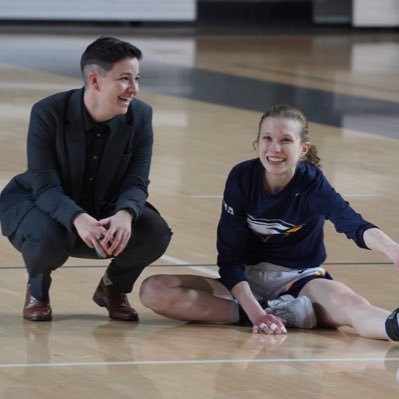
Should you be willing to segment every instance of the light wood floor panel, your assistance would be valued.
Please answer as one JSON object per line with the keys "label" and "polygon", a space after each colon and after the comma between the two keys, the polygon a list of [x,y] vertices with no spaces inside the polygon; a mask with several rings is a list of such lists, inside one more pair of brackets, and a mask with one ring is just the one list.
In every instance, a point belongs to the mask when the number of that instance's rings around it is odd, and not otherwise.
{"label": "light wood floor panel", "polygon": [[[151,397],[176,398],[191,397],[196,398],[259,397],[283,398],[287,397],[334,398],[350,391],[353,397],[376,398],[379,394],[394,398],[399,392],[399,385],[395,378],[399,363],[399,347],[383,342],[359,338],[349,331],[335,331],[321,330],[316,332],[293,330],[286,336],[272,337],[251,334],[247,329],[239,327],[183,323],[165,319],[144,310],[138,303],[136,294],[131,297],[143,318],[139,324],[108,321],[103,317],[103,311],[90,301],[90,294],[95,288],[95,280],[101,276],[100,270],[63,268],[55,273],[52,300],[56,315],[53,323],[32,323],[23,321],[15,310],[21,308],[23,299],[19,289],[25,278],[23,269],[8,271],[10,283],[7,297],[4,291],[0,291],[2,323],[0,333],[1,340],[8,343],[2,349],[0,368],[0,392],[4,398],[41,397],[57,390],[57,398],[83,397],[93,393],[100,398]],[[385,265],[378,271],[372,266],[362,268],[361,281],[353,288],[362,288],[378,304],[390,304],[382,299],[377,288],[383,284],[387,294],[396,292],[394,284],[387,285],[386,280],[390,281],[394,272]],[[331,271],[343,281],[352,279],[359,267],[350,265],[346,273],[340,273],[340,268]],[[148,268],[143,276],[161,272],[163,268]],[[184,272],[183,268],[168,268],[168,272],[179,273]],[[365,285],[371,280],[375,289],[366,290]],[[3,298],[8,298],[8,305],[4,304]]]}
{"label": "light wood floor panel", "polygon": [[[105,261],[70,259],[66,266],[54,272],[51,296],[54,313],[53,323],[30,323],[21,319],[26,277],[22,259],[5,238],[0,237],[0,399],[83,398],[90,396],[100,399],[149,398],[211,398],[330,399],[350,397],[354,399],[396,398],[399,393],[399,347],[385,342],[359,338],[350,329],[305,331],[293,330],[285,337],[251,335],[249,329],[232,326],[184,323],[167,319],[150,312],[139,303],[137,288],[129,297],[141,316],[139,324],[110,321],[91,298],[106,265]],[[235,163],[255,156],[251,144],[256,135],[260,113],[146,91],[144,66],[156,62],[210,70],[249,78],[397,102],[399,88],[397,51],[399,38],[396,33],[378,35],[300,36],[248,36],[122,37],[133,41],[144,50],[143,76],[140,97],[154,107],[155,146],[151,174],[150,199],[161,211],[173,229],[174,235],[166,256],[144,271],[138,282],[154,273],[215,273],[215,234],[224,183],[228,172]],[[312,139],[319,149],[325,173],[333,184],[362,214],[399,240],[398,201],[399,139],[311,122]],[[47,72],[38,65],[29,66],[29,50],[43,51],[43,60],[47,60],[61,47],[71,60],[94,38],[90,35],[4,35],[0,36],[0,52],[7,55],[16,50],[15,64],[0,62],[0,189],[16,174],[25,168],[26,131],[31,105],[44,96],[81,85],[80,80],[62,73]],[[328,257],[326,266],[335,278],[347,284],[378,306],[392,309],[398,306],[399,273],[383,256],[357,248],[328,224],[326,230]],[[24,62],[17,58],[18,51],[25,55]],[[356,116],[367,118],[367,111]]]}

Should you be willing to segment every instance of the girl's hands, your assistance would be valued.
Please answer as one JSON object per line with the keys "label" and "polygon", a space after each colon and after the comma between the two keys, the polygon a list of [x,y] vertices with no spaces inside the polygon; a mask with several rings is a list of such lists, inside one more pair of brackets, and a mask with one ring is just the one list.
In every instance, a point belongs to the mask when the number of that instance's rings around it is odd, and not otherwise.
{"label": "girl's hands", "polygon": [[287,334],[287,330],[281,320],[276,316],[269,314],[265,314],[256,320],[253,324],[252,329],[253,333],[261,333],[271,335]]}
{"label": "girl's hands", "polygon": [[232,288],[231,293],[238,301],[252,323],[253,325],[253,333],[261,333],[271,335],[287,334],[287,330],[281,320],[277,316],[266,313],[254,296],[247,281],[241,281]]}

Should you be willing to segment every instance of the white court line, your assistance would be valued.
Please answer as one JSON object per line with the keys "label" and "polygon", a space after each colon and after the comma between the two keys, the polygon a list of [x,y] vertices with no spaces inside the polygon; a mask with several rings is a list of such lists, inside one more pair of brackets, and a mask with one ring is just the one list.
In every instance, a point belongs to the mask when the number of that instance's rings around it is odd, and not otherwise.
{"label": "white court line", "polygon": [[63,90],[69,90],[75,87],[75,85],[70,83],[48,83],[40,82],[36,83],[28,82],[12,82],[0,81],[0,87],[3,89],[12,89],[37,90],[50,90],[54,91]]}
{"label": "white court line", "polygon": [[[347,197],[374,197],[381,197],[381,195],[380,194],[366,193],[341,193],[344,198]],[[191,198],[198,199],[222,199],[224,195],[209,195],[203,194],[205,195],[190,195]],[[398,196],[392,196],[395,198]]]}
{"label": "white court line", "polygon": [[221,195],[192,195],[189,197],[197,199],[203,199],[201,198],[208,199],[220,199],[224,197]]}
{"label": "white court line", "polygon": [[3,293],[10,295],[18,296],[21,294],[15,291],[4,288],[0,288],[0,294]]}
{"label": "white court line", "polygon": [[181,265],[186,265],[190,268],[197,271],[210,275],[210,276],[219,278],[220,277],[218,272],[207,267],[201,266],[188,266],[191,264],[187,262],[167,255],[164,255],[160,258],[172,264]]}
{"label": "white court line", "polygon": [[344,198],[349,197],[360,197],[358,198],[365,197],[371,197],[369,198],[376,197],[381,197],[381,195],[366,193],[357,193],[359,194],[351,193],[342,193],[342,195]]}
{"label": "white court line", "polygon": [[95,366],[117,366],[152,365],[162,365],[213,364],[229,364],[252,363],[262,363],[266,364],[275,363],[307,363],[330,362],[364,362],[399,361],[399,357],[388,358],[380,357],[367,358],[363,357],[355,358],[283,358],[261,359],[227,359],[204,360],[172,360],[158,361],[154,360],[150,361],[137,361],[105,362],[101,361],[97,362],[75,362],[53,363],[26,363],[4,364],[0,364],[0,368],[22,368],[55,367]]}

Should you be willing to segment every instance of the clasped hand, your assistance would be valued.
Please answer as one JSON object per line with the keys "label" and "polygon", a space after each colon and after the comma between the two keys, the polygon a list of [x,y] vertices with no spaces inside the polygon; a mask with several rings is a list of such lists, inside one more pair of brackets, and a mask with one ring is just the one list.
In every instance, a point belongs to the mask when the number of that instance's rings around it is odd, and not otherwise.
{"label": "clasped hand", "polygon": [[130,238],[131,234],[132,215],[127,210],[120,210],[112,216],[97,221],[97,220],[86,213],[79,214],[74,221],[74,225],[79,235],[89,248],[94,248],[102,258],[118,256],[125,248]]}

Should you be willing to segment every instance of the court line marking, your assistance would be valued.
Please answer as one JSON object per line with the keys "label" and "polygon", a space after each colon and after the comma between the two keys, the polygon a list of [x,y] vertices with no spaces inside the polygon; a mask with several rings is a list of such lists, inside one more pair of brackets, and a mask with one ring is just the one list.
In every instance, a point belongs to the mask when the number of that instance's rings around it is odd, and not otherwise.
{"label": "court line marking", "polygon": [[[387,266],[385,265],[393,266],[392,262],[377,262],[356,261],[352,262],[325,262],[324,265],[327,266],[361,266],[359,267],[368,266]],[[205,273],[209,273],[210,271],[209,267],[217,268],[217,264],[213,264],[197,266],[187,262],[181,263],[177,264],[177,263],[170,265],[175,267],[182,266],[189,266],[193,268],[199,268],[200,271],[204,271]],[[73,269],[98,268],[104,268],[103,264],[98,265],[66,265],[62,268]],[[22,269],[26,270],[25,266],[0,265],[0,272],[4,270],[11,270],[15,269],[17,270]],[[146,267],[151,268],[153,267],[162,268],[166,266],[162,264],[152,264]],[[160,257],[169,263],[168,259],[173,259],[175,258],[164,256],[167,258]]]}
{"label": "court line marking", "polygon": [[8,289],[4,288],[0,288],[0,293],[4,293],[10,295],[19,296],[20,294],[20,293],[13,290]]}
{"label": "court line marking", "polygon": [[191,269],[210,275],[210,276],[219,278],[220,277],[218,272],[207,267],[203,266],[190,266],[190,263],[183,260],[166,255],[162,255],[161,259],[169,263],[179,265],[183,265],[187,266]]}
{"label": "court line marking", "polygon": [[37,82],[39,83],[25,82],[20,83],[18,82],[12,82],[0,81],[0,87],[3,89],[12,89],[37,90],[45,91],[50,90],[69,90],[75,87],[75,83],[67,83],[63,84],[59,83],[49,83]]}
{"label": "court line marking", "polygon": [[[360,198],[365,197],[376,198],[383,197],[383,196],[379,194],[369,193],[343,193],[345,192],[341,193],[343,197],[353,197],[357,198],[358,197]],[[201,194],[197,195],[190,195],[190,198],[197,199],[223,199],[223,195],[217,195],[219,194],[211,195],[204,195]],[[392,195],[394,196],[390,196],[390,198],[395,198],[399,197],[396,195]]]}
{"label": "court line marking", "polygon": [[108,362],[101,361],[97,362],[76,362],[54,363],[26,363],[4,364],[0,364],[0,368],[23,368],[56,367],[94,366],[117,366],[152,365],[170,365],[223,364],[257,363],[302,363],[333,362],[352,362],[399,361],[399,357],[386,358],[382,357],[373,357],[369,358],[359,357],[354,358],[296,358],[292,359],[288,358],[256,359],[231,359],[187,360],[155,360]]}
{"label": "court line marking", "polygon": [[196,199],[222,199],[223,197],[223,196],[219,194],[217,195],[192,195],[189,197]]}

